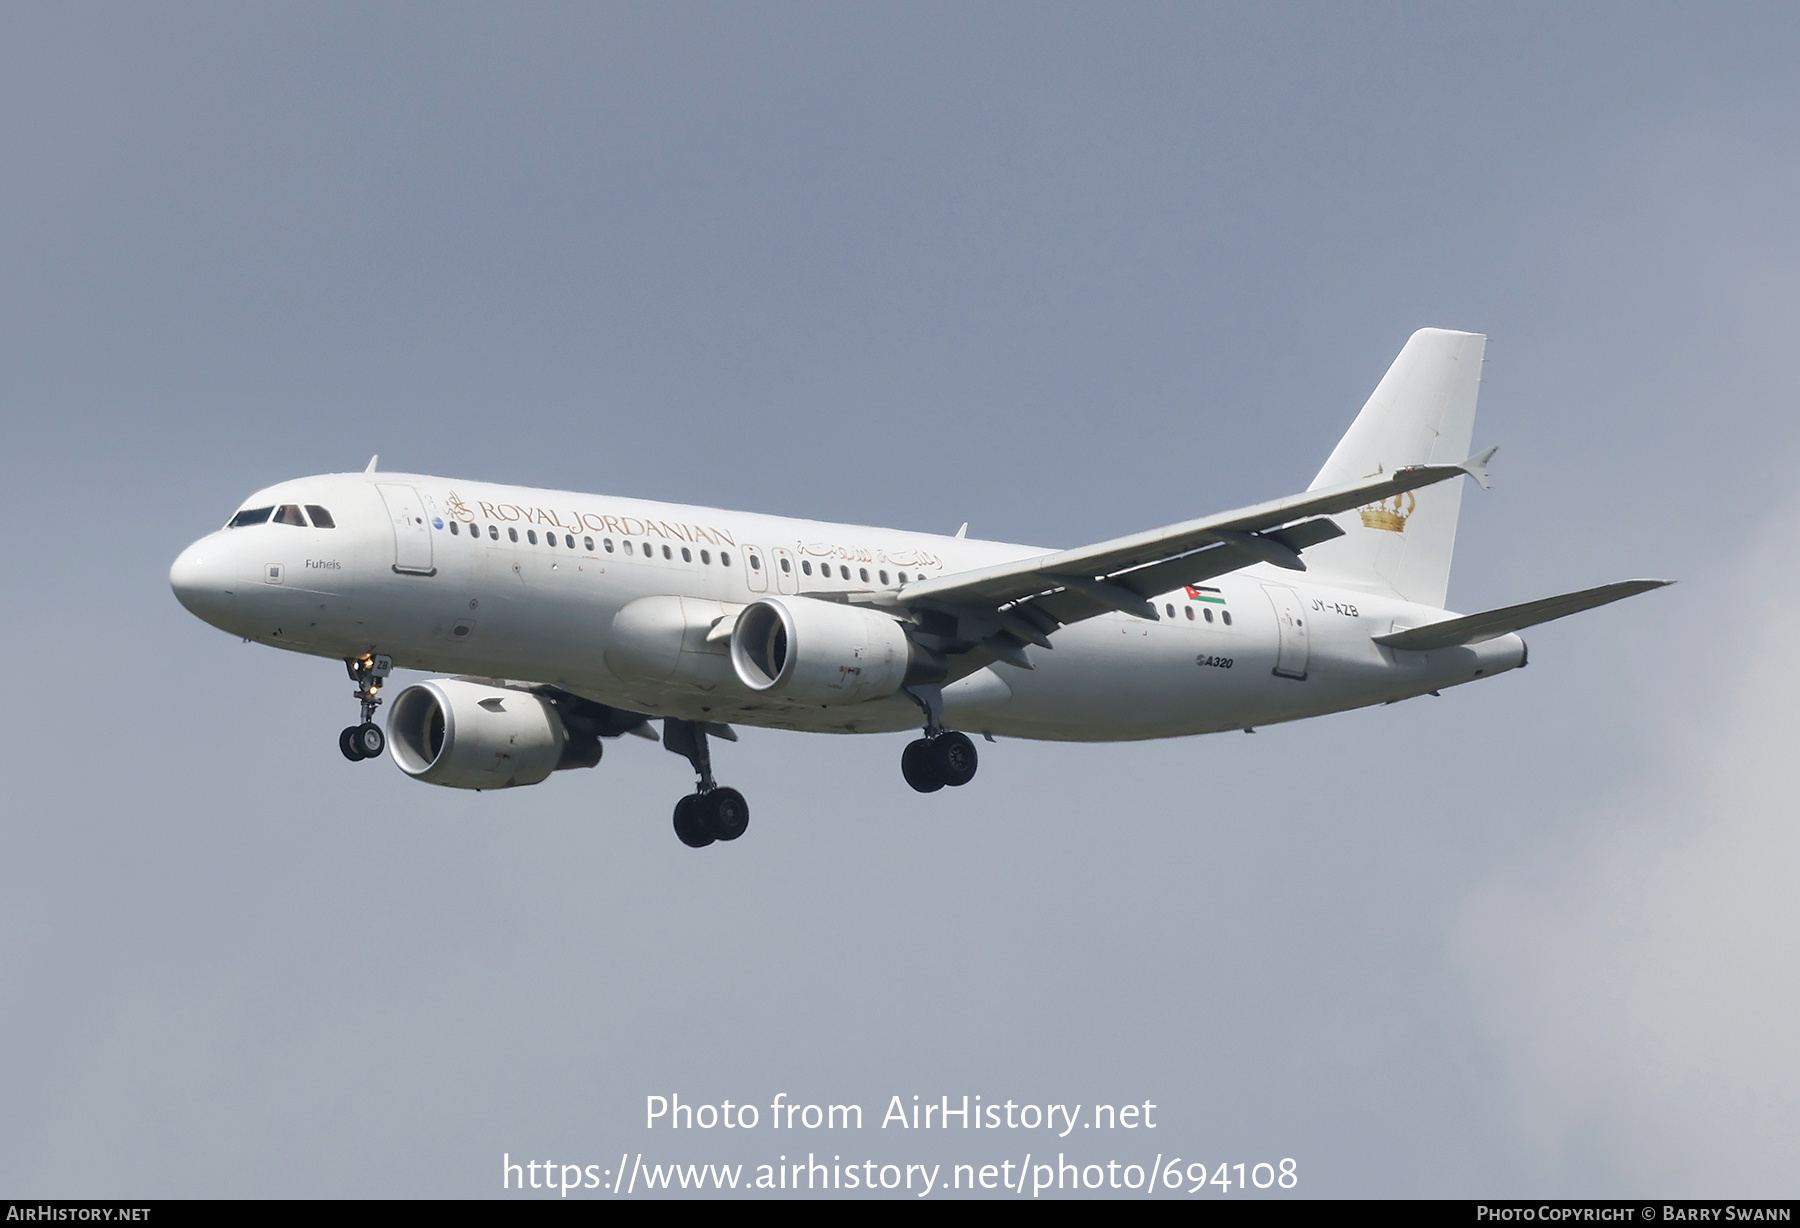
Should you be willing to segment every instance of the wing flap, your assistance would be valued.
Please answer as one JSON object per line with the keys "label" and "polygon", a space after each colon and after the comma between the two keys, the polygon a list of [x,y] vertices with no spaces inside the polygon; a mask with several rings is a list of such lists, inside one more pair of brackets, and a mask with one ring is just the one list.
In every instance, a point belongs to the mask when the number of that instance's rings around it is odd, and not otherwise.
{"label": "wing flap", "polygon": [[1569,593],[1372,637],[1375,643],[1402,650],[1421,651],[1479,643],[1535,625],[1564,617],[1671,584],[1673,580],[1635,579]]}
{"label": "wing flap", "polygon": [[[1147,598],[1190,584],[1197,584],[1267,559],[1264,554],[1243,549],[1235,542],[1224,542],[1219,545],[1158,563],[1110,576],[1112,583],[1126,587]],[[1258,536],[1264,541],[1277,543],[1296,555],[1308,547],[1343,535],[1344,530],[1328,517],[1319,517]]]}

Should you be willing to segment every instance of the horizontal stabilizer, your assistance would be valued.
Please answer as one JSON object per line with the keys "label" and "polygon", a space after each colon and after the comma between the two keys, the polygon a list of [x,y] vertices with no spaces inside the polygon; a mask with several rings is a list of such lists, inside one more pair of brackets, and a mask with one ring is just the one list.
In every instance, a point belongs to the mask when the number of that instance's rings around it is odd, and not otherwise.
{"label": "horizontal stabilizer", "polygon": [[1373,637],[1374,642],[1396,649],[1422,651],[1479,643],[1535,625],[1584,611],[1673,583],[1667,580],[1635,579],[1570,593]]}

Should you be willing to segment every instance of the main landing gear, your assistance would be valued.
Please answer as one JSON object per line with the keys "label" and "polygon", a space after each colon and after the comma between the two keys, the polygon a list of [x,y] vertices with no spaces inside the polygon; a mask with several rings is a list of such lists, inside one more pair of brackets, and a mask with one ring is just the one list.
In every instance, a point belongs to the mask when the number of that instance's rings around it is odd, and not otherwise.
{"label": "main landing gear", "polygon": [[925,736],[908,744],[901,758],[902,774],[909,785],[918,792],[931,793],[946,787],[961,787],[974,778],[978,765],[978,756],[973,742],[964,733],[944,730],[941,691],[936,685],[918,685],[907,689],[907,693],[924,709],[926,716]]}
{"label": "main landing gear", "polygon": [[350,679],[358,685],[354,695],[361,705],[361,723],[347,727],[340,733],[339,746],[344,756],[353,762],[380,756],[385,749],[385,734],[372,718],[382,701],[378,696],[379,689],[392,669],[391,658],[385,655],[366,655],[345,660]]}
{"label": "main landing gear", "polygon": [[743,795],[735,789],[716,785],[711,772],[707,727],[705,723],[665,718],[663,742],[665,749],[688,758],[699,778],[696,792],[682,798],[675,807],[673,821],[675,833],[686,846],[697,848],[719,841],[733,841],[745,833],[749,822],[749,809]]}
{"label": "main landing gear", "polygon": [[979,763],[974,743],[962,732],[948,731],[933,737],[924,737],[909,743],[902,755],[901,768],[907,783],[918,792],[930,794],[947,786],[960,787],[973,779]]}

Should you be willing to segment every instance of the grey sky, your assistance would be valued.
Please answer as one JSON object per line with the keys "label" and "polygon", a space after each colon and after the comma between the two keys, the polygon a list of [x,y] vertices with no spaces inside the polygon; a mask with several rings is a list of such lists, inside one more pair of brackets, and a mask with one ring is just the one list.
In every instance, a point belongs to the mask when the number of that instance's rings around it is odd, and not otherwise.
{"label": "grey sky", "polygon": [[[611,1165],[621,1151],[757,1164],[793,1148],[770,1135],[646,1136],[642,1098],[857,1100],[877,1116],[891,1095],[1162,1105],[1157,1138],[1061,1145],[1090,1159],[1299,1160],[1305,1194],[1791,1194],[1800,1162],[1800,1062],[1779,1026],[1800,1007],[1791,761],[1795,579],[1796,16],[1785,6],[1288,6],[10,7],[0,14],[0,387],[11,763],[0,824],[0,1195],[496,1194],[500,1153]],[[755,809],[749,839],[695,856],[668,831],[686,764],[628,738],[600,766],[510,794],[468,796],[341,760],[332,742],[353,709],[340,665],[239,644],[187,616],[166,589],[168,562],[260,484],[365,463],[437,473],[1068,545],[1302,489],[1412,329],[1430,324],[1491,334],[1476,442],[1501,444],[1492,492],[1467,492],[1451,603],[1472,610],[1641,574],[1682,585],[1531,634],[1532,669],[1430,699],[1241,736],[1104,748],[997,744],[969,790],[920,798],[899,779],[899,740],[746,733],[716,764]],[[802,1146],[850,1158],[1013,1160],[1046,1140],[900,1137],[872,1128]]]}

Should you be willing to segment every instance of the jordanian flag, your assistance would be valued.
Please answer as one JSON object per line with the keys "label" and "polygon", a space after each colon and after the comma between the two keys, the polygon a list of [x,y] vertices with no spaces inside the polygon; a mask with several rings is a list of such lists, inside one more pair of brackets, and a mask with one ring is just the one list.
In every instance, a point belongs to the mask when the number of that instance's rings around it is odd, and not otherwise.
{"label": "jordanian flag", "polygon": [[1227,602],[1220,594],[1220,589],[1202,586],[1188,585],[1184,587],[1190,599],[1223,605]]}

